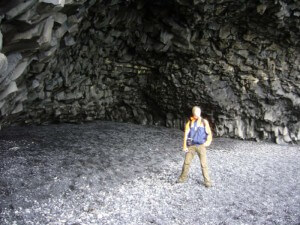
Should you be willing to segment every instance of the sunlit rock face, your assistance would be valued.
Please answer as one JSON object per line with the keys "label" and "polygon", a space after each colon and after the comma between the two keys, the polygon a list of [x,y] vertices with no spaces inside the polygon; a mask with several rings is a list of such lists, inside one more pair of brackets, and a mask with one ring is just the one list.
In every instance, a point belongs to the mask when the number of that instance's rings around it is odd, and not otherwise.
{"label": "sunlit rock face", "polygon": [[0,0],[1,29],[0,38],[0,121],[3,127],[13,123],[42,124],[53,122],[77,122],[102,119],[181,128],[189,115],[192,105],[199,105],[202,109],[204,117],[211,122],[215,135],[246,139],[271,140],[279,143],[300,141],[300,38],[300,2],[295,0],[285,1],[276,0],[244,1],[225,0],[205,1],[172,0],[167,1],[125,0],[104,1],[88,0],[46,0],[12,1]]}

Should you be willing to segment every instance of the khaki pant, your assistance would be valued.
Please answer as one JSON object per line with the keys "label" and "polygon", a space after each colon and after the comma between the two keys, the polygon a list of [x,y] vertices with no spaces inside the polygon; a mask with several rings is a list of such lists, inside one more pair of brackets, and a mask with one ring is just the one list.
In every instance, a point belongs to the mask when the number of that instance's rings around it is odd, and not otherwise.
{"label": "khaki pant", "polygon": [[182,181],[185,181],[187,177],[189,171],[190,165],[194,157],[196,152],[197,152],[198,155],[200,160],[203,178],[204,178],[204,183],[207,185],[211,184],[211,181],[208,172],[207,162],[206,151],[206,147],[203,145],[196,146],[194,145],[188,148],[189,151],[186,153],[184,163],[180,177],[181,182]]}

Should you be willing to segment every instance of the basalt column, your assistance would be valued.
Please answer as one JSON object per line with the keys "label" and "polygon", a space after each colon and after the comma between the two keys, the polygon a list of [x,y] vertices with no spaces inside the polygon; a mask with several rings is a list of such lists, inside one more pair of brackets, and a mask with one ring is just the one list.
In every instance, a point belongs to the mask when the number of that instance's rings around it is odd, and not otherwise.
{"label": "basalt column", "polygon": [[13,123],[42,124],[53,122],[77,122],[101,119],[182,128],[185,121],[193,105],[198,105],[203,109],[204,115],[211,122],[215,135],[233,137],[245,139],[270,140],[280,143],[297,143],[300,139],[300,75],[300,41],[300,3],[296,1],[264,0],[250,1],[195,1],[175,0],[171,1],[121,0],[108,1],[84,0],[42,0],[20,1],[16,0],[9,3],[0,0],[1,29],[0,38],[0,121],[3,127]]}

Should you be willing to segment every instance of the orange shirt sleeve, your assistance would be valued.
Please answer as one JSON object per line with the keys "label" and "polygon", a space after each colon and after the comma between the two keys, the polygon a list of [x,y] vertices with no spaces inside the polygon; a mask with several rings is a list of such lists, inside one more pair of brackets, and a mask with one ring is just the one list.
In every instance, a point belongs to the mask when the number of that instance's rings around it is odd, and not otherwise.
{"label": "orange shirt sleeve", "polygon": [[190,128],[189,124],[190,126],[190,121],[188,121],[185,125],[184,134],[183,145],[183,149],[186,149],[187,148],[187,144],[186,143],[188,135]]}

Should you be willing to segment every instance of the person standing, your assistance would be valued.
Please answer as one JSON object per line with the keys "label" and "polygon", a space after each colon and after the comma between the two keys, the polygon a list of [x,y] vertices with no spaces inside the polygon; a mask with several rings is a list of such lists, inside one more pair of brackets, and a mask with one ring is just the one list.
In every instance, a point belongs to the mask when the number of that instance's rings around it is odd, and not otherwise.
{"label": "person standing", "polygon": [[183,151],[186,152],[185,158],[181,174],[177,182],[182,183],[186,181],[191,163],[196,153],[198,154],[200,161],[204,183],[205,187],[211,187],[212,185],[211,181],[209,176],[207,163],[206,148],[211,144],[212,140],[212,133],[208,121],[201,117],[201,110],[199,106],[194,106],[192,110],[192,116],[185,126],[184,134],[183,147]]}

